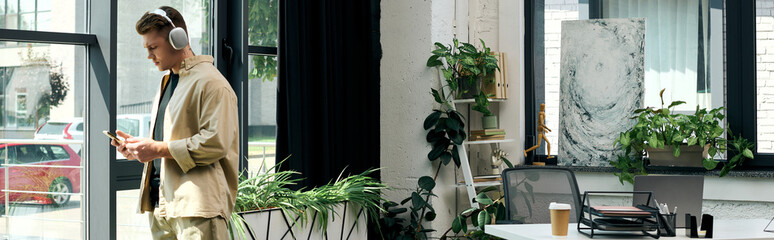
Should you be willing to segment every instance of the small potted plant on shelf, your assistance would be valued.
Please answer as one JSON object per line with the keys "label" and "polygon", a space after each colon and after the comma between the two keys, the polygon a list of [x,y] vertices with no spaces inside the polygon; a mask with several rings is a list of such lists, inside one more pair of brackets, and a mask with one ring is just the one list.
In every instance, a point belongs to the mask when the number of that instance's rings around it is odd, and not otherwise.
{"label": "small potted plant on shelf", "polygon": [[483,129],[492,129],[497,128],[497,119],[489,109],[489,96],[483,89],[484,85],[494,81],[494,72],[498,70],[497,59],[492,55],[491,51],[481,39],[482,50],[478,50],[472,44],[466,43],[460,43],[457,39],[453,39],[453,46],[447,46],[438,42],[435,43],[436,48],[432,53],[427,62],[427,67],[438,67],[443,74],[445,80],[452,95],[459,99],[464,98],[468,99],[472,98],[476,101],[473,109],[480,112],[484,115],[482,121],[484,125]]}
{"label": "small potted plant on shelf", "polygon": [[626,181],[632,182],[635,174],[647,174],[643,157],[648,156],[650,166],[666,166],[703,167],[708,170],[714,170],[719,163],[714,160],[716,156],[720,156],[728,150],[736,154],[723,165],[720,176],[724,176],[733,168],[743,163],[744,159],[753,159],[752,151],[754,144],[740,136],[736,136],[729,140],[723,136],[726,131],[729,136],[733,136],[730,130],[721,126],[724,116],[722,107],[709,110],[697,106],[695,112],[690,115],[675,113],[673,108],[686,103],[682,101],[674,101],[664,108],[663,95],[664,89],[660,93],[662,105],[660,109],[649,107],[635,110],[633,119],[637,119],[637,123],[630,129],[620,134],[615,143],[624,149],[626,155],[619,156],[617,160],[610,163],[622,171],[616,174],[621,182]]}

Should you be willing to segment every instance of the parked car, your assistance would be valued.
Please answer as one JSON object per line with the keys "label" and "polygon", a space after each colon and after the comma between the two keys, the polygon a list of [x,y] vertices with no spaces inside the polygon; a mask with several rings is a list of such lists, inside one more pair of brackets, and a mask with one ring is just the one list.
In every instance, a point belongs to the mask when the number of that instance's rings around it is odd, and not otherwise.
{"label": "parked car", "polygon": [[[34,134],[34,139],[41,140],[61,140],[65,139],[74,140],[84,140],[84,123],[82,118],[71,118],[73,119],[57,120],[50,120],[39,127]],[[127,133],[133,136],[142,137],[149,137],[149,131],[151,118],[151,114],[123,114],[117,116],[117,129]],[[81,146],[80,144],[71,144],[70,146],[76,153],[80,154]]]}
{"label": "parked car", "polygon": [[151,114],[122,114],[117,116],[117,129],[122,131],[130,135],[137,137],[150,137],[150,130]]}
{"label": "parked car", "polygon": [[[67,145],[21,144],[10,144],[0,144],[0,162],[5,163],[7,158],[7,164],[30,165],[36,166],[10,166],[0,167],[0,188],[5,188],[5,175],[7,170],[9,174],[9,190],[61,193],[80,193],[81,168],[36,167],[40,166],[81,166],[81,159],[77,153]],[[69,202],[71,195],[65,195],[26,193],[8,193],[10,202],[34,201],[60,206]],[[5,204],[5,195],[0,195],[0,204]]]}
{"label": "parked car", "polygon": [[[48,121],[39,127],[34,134],[34,139],[39,140],[60,140],[64,139],[71,140],[83,140],[84,123],[82,118],[72,118],[74,119]],[[76,153],[80,153],[81,148],[81,144],[71,144],[70,146]]]}

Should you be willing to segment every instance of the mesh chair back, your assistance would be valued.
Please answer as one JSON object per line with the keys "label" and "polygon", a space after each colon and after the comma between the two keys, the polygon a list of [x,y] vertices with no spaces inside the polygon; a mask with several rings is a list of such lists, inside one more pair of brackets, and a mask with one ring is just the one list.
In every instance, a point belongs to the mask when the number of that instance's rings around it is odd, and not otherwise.
{"label": "mesh chair back", "polygon": [[576,223],[582,206],[576,179],[572,171],[563,168],[543,167],[527,167],[523,168],[513,168],[503,171],[502,176],[504,187],[506,206],[506,215],[507,219],[520,223],[550,223],[550,212],[548,208],[551,202],[564,203],[570,204],[572,208],[570,215],[570,223]]}

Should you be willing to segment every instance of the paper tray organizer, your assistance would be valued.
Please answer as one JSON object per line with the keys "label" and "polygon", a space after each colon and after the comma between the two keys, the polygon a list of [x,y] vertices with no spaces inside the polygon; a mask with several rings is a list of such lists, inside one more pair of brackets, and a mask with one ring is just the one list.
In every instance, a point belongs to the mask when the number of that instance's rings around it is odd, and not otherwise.
{"label": "paper tray organizer", "polygon": [[[658,239],[661,232],[659,227],[661,223],[658,216],[659,212],[656,208],[649,206],[653,193],[646,191],[623,192],[607,191],[586,191],[583,196],[583,200],[582,213],[578,222],[578,231],[583,234],[593,238],[596,235],[630,235],[649,236]],[[631,204],[634,206],[600,206],[591,204],[594,195],[631,195],[633,200],[638,193],[647,196],[647,201],[640,204]]]}

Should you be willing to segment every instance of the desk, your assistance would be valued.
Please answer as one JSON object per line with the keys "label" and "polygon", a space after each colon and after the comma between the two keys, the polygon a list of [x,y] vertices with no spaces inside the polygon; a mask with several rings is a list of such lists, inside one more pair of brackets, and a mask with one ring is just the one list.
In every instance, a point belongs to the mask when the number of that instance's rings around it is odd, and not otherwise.
{"label": "desk", "polygon": [[[754,219],[750,220],[715,220],[714,227],[714,239],[774,239],[774,233],[764,232],[763,230],[770,220],[764,219]],[[485,229],[485,233],[502,238],[511,240],[524,239],[552,239],[550,224],[503,224],[501,225],[486,225]],[[592,239],[585,235],[578,232],[577,227],[577,223],[571,223],[569,226],[567,239]],[[647,236],[598,235],[595,234],[594,239],[654,239]],[[667,240],[692,239],[685,236],[685,229],[678,229],[675,237],[660,237]]]}

